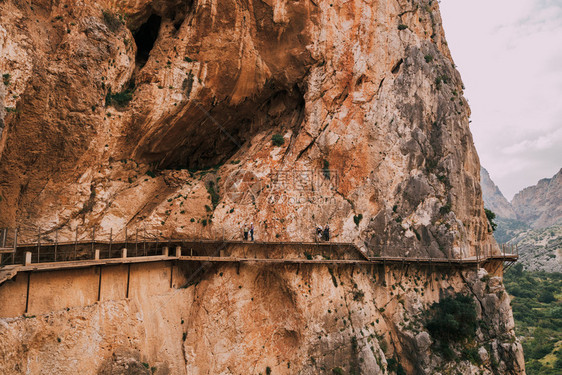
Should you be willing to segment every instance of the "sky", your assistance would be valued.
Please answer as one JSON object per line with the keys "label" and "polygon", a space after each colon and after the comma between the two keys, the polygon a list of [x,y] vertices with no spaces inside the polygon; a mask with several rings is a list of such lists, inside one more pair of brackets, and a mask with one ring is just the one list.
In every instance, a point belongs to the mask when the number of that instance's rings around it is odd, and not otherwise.
{"label": "sky", "polygon": [[440,5],[446,38],[455,63],[461,74],[465,88],[465,95],[472,111],[470,127],[482,166],[486,168],[507,199],[511,200],[514,194],[528,186],[535,185],[540,179],[553,177],[562,166],[562,0],[441,0]]}

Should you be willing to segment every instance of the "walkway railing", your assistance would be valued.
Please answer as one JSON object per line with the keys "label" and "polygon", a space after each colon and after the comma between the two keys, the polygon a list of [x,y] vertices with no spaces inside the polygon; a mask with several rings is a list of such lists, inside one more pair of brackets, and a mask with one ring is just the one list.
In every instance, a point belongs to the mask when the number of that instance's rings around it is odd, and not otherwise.
{"label": "walkway railing", "polygon": [[[209,261],[230,261],[263,260],[268,262],[285,261],[308,263],[368,262],[375,264],[384,263],[475,264],[482,263],[492,259],[512,262],[518,259],[518,247],[504,245],[497,247],[490,245],[476,247],[474,255],[470,255],[469,249],[457,249],[458,255],[448,254],[439,257],[395,256],[387,254],[406,254],[411,248],[400,249],[395,247],[390,248],[392,253],[383,247],[374,250],[380,255],[368,257],[354,243],[336,242],[288,242],[284,241],[254,242],[221,238],[217,239],[179,239],[163,238],[145,231],[134,231],[130,237],[127,230],[121,231],[124,235],[119,239],[114,238],[113,231],[102,241],[93,229],[90,239],[80,239],[76,229],[74,241],[59,241],[59,231],[42,232],[38,229],[36,241],[30,243],[28,234],[24,237],[27,241],[19,243],[20,231],[16,229],[0,229],[0,266],[83,261],[98,261],[115,259],[163,256],[176,256],[186,260],[205,259]],[[309,249],[303,252],[292,248],[303,246]],[[169,249],[181,249],[179,253],[175,250],[174,255],[169,254]],[[278,247],[283,247],[283,251],[277,251]],[[430,249],[426,249],[427,254],[431,254]]]}

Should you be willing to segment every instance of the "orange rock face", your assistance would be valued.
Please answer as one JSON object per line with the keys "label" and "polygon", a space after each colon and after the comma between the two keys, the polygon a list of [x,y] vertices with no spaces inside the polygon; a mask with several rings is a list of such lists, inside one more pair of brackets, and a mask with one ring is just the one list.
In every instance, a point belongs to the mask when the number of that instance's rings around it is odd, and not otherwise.
{"label": "orange rock face", "polygon": [[[0,124],[0,226],[20,226],[22,238],[36,237],[39,226],[46,241],[59,229],[59,239],[89,236],[95,228],[97,238],[139,231],[166,237],[241,238],[241,226],[253,222],[257,240],[312,241],[316,226],[330,224],[333,241],[356,243],[366,254],[444,257],[469,256],[493,242],[484,213],[479,182],[479,162],[468,126],[469,107],[463,96],[463,86],[445,41],[437,2],[424,0],[290,1],[191,0],[54,2],[43,0],[29,3],[7,0],[0,3],[0,69],[6,78],[0,84],[0,99],[8,110]],[[288,329],[281,339],[288,348],[301,336]],[[296,326],[300,315],[281,317]]]}
{"label": "orange rock face", "polygon": [[[51,234],[55,227],[73,233],[76,226],[84,237],[95,227],[99,234],[143,227],[170,236],[215,236],[219,233],[237,237],[244,222],[256,222],[256,234],[260,239],[311,240],[315,224],[330,224],[336,240],[356,242],[371,254],[408,254],[455,257],[473,254],[476,247],[491,241],[483,212],[479,182],[479,164],[468,128],[469,109],[462,95],[462,84],[444,40],[437,4],[422,2],[236,2],[191,3],[186,1],[134,2],[95,2],[79,7],[41,3],[33,6],[2,3],[1,68],[10,75],[3,106],[10,108],[2,135],[0,220],[3,225],[27,227],[39,226]],[[246,171],[254,172],[259,184],[248,205],[229,199],[229,176]],[[276,133],[285,141],[276,147],[271,140]]]}

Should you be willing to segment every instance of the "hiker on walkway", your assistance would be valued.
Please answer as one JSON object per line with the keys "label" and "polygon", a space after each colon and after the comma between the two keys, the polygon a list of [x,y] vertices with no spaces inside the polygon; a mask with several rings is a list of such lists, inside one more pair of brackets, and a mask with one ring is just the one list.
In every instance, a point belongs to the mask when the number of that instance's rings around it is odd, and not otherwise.
{"label": "hiker on walkway", "polygon": [[323,236],[324,234],[324,239],[325,241],[329,241],[330,239],[329,225],[327,223],[324,229]]}
{"label": "hiker on walkway", "polygon": [[321,226],[319,225],[317,225],[316,228],[316,241],[319,242],[322,240],[322,234],[323,230]]}
{"label": "hiker on walkway", "polygon": [[250,225],[250,227],[249,234],[250,232],[251,241],[254,241],[254,228],[253,221]]}
{"label": "hiker on walkway", "polygon": [[243,229],[243,237],[244,241],[247,241],[248,239],[248,228],[247,224],[244,224]]}

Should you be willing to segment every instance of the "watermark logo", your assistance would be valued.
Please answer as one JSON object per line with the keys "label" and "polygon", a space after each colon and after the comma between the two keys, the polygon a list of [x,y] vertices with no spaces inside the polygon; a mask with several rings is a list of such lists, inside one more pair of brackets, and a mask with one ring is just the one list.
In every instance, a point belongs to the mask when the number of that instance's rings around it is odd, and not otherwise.
{"label": "watermark logo", "polygon": [[339,181],[339,175],[337,170],[320,169],[313,169],[309,170],[288,170],[276,172],[271,179],[267,200],[269,204],[290,205],[302,205],[306,204],[323,205],[334,205],[336,202],[333,192],[337,190]]}
{"label": "watermark logo", "polygon": [[263,193],[266,200],[269,204],[292,205],[314,204],[319,205],[333,205],[336,200],[334,193],[337,189],[339,181],[338,170],[312,169],[310,170],[289,170],[275,172],[268,178],[262,180],[253,172],[246,170],[240,170],[232,172],[225,181],[225,193],[229,200],[235,204],[246,205],[256,203],[259,195]]}
{"label": "watermark logo", "polygon": [[239,170],[231,173],[225,181],[225,189],[226,195],[233,203],[242,205],[255,203],[258,195],[262,188],[261,180],[251,171]]}

